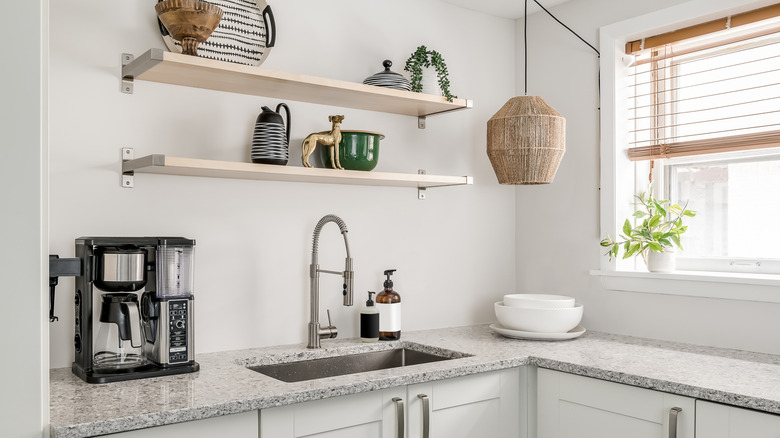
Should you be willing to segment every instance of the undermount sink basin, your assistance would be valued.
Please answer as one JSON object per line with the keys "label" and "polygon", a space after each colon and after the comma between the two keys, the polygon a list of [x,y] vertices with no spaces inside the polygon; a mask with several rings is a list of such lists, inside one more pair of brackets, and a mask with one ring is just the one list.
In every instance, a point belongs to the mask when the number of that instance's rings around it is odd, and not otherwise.
{"label": "undermount sink basin", "polygon": [[285,382],[296,382],[357,373],[414,365],[466,357],[468,355],[453,352],[450,356],[445,356],[423,352],[404,347],[393,349],[300,361],[247,367],[252,370]]}

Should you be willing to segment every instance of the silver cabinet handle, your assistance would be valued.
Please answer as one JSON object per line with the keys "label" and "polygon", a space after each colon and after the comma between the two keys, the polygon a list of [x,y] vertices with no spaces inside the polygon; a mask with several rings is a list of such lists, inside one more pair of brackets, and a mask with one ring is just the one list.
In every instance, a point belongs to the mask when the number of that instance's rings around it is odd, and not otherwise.
{"label": "silver cabinet handle", "polygon": [[678,414],[683,410],[678,407],[674,407],[670,409],[669,416],[669,429],[668,438],[677,438],[677,426],[678,420],[677,421]]}
{"label": "silver cabinet handle", "polygon": [[404,410],[403,399],[395,396],[392,400],[396,406],[397,428],[397,432],[396,434],[397,438],[404,438],[405,434],[404,417]]}
{"label": "silver cabinet handle", "polygon": [[422,401],[422,438],[429,438],[430,414],[429,403],[429,399],[427,395],[423,394],[418,394],[418,398]]}

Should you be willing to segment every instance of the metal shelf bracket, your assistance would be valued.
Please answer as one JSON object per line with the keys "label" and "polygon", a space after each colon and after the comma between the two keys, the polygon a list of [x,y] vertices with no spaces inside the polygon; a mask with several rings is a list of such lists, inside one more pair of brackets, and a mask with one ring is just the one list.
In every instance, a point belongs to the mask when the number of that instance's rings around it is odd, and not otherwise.
{"label": "metal shelf bracket", "polygon": [[[133,94],[134,88],[134,80],[133,76],[125,76],[123,73],[121,88],[121,92],[127,94]],[[131,63],[135,59],[134,55],[127,53],[122,53],[121,60],[123,68]]]}
{"label": "metal shelf bracket", "polygon": [[[123,170],[122,175],[121,187],[126,188],[134,188],[134,171],[130,171],[124,172]],[[134,148],[121,148],[122,162],[125,162],[134,159]]]}
{"label": "metal shelf bracket", "polygon": [[133,94],[133,83],[135,77],[142,74],[163,61],[163,49],[156,48],[150,50],[136,58],[133,54],[123,53],[121,58],[122,66],[121,73],[122,85],[121,92],[127,94]]}
{"label": "metal shelf bracket", "polygon": [[[436,115],[454,112],[455,111],[461,111],[461,110],[473,108],[473,100],[466,100],[466,106],[461,108],[453,109],[441,112],[428,114],[431,115]],[[426,120],[427,116],[423,115],[418,117],[418,129],[426,129]]]}
{"label": "metal shelf bracket", "polygon": [[[418,187],[418,200],[425,200],[426,198],[426,188],[424,187]],[[419,175],[425,175],[426,173],[427,172],[423,169],[419,169],[418,172]]]}

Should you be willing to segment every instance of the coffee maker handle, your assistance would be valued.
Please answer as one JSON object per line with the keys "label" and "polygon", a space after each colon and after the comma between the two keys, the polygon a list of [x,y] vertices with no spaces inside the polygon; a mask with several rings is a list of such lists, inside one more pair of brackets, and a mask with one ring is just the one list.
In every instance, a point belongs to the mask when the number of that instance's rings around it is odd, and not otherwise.
{"label": "coffee maker handle", "polygon": [[133,348],[138,348],[142,347],[142,342],[140,320],[138,305],[136,302],[124,302],[120,304],[124,306],[129,318],[130,324],[131,344]]}

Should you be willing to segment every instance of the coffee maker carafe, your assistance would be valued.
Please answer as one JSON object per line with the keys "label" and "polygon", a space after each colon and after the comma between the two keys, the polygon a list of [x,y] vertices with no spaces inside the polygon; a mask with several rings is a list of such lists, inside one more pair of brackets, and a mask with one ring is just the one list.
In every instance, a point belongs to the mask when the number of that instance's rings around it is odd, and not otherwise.
{"label": "coffee maker carafe", "polygon": [[194,360],[193,304],[192,275],[194,240],[177,237],[83,237],[76,240],[76,255],[82,260],[82,274],[76,278],[75,308],[76,312],[74,344],[76,358],[72,368],[74,373],[88,383],[102,383],[192,372],[199,370],[199,366]]}
{"label": "coffee maker carafe", "polygon": [[100,310],[99,325],[93,362],[95,368],[104,370],[121,369],[133,369],[141,367],[147,363],[143,355],[143,342],[137,296],[132,293],[108,293],[102,295]]}

